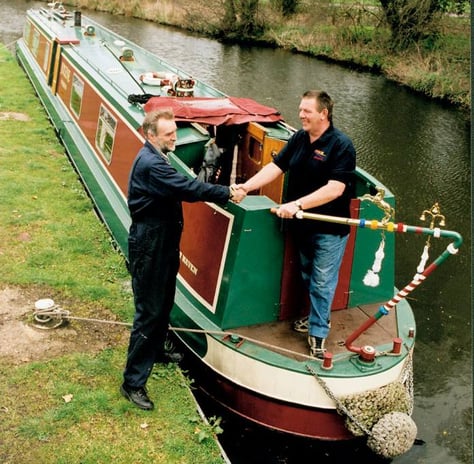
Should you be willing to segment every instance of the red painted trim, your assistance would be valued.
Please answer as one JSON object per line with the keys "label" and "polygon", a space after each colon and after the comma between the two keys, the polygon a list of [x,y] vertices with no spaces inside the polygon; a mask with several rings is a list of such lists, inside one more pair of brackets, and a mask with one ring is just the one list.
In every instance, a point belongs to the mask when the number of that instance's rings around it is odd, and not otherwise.
{"label": "red painted trim", "polygon": [[80,40],[76,38],[72,39],[65,38],[63,39],[58,39],[57,37],[56,41],[61,45],[75,44],[79,44],[80,42]]}
{"label": "red painted trim", "polygon": [[[280,320],[292,319],[308,314],[309,302],[307,292],[302,282],[299,270],[299,258],[297,252],[296,245],[288,233],[285,240],[285,250],[281,289],[280,304]],[[347,308],[349,297],[349,290],[353,264],[353,260],[357,229],[352,226],[341,266],[338,283],[332,306],[333,311]],[[351,202],[351,218],[357,219],[359,215],[359,211],[360,199],[353,199]]]}
{"label": "red painted trim", "polygon": [[236,384],[221,376],[206,365],[191,352],[187,351],[182,364],[190,373],[192,378],[196,381],[195,385],[207,396],[231,413],[265,428],[297,436],[328,441],[342,441],[356,439],[344,425],[344,418],[333,409],[312,408],[294,404],[267,397]]}

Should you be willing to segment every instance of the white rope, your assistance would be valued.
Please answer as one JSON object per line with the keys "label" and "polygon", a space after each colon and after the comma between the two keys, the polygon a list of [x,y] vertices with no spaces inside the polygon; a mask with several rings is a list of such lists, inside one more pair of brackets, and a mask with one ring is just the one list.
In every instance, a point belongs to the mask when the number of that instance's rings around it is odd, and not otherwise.
{"label": "white rope", "polygon": [[378,249],[375,254],[375,259],[371,269],[367,272],[363,280],[363,282],[366,286],[375,287],[379,286],[380,280],[379,273],[381,269],[383,259],[385,255],[384,250],[385,242],[385,238],[383,235]]}
{"label": "white rope", "polygon": [[[132,326],[132,323],[128,323],[116,321],[112,321],[90,318],[70,316],[70,312],[59,307],[55,306],[46,310],[35,310],[33,314],[34,319],[38,322],[35,326],[42,329],[53,329],[58,327],[63,324],[64,319],[115,325]],[[247,341],[274,351],[291,355],[296,357],[315,361],[313,357],[291,350],[254,339],[235,332],[217,330],[195,329],[180,327],[169,326],[169,330],[176,332],[180,332],[197,333],[213,335],[225,337],[237,337],[240,341]],[[54,325],[46,325],[52,321],[55,321]]]}
{"label": "white rope", "polygon": [[424,270],[429,257],[429,250],[430,244],[429,240],[428,240],[425,245],[422,253],[420,261],[417,268],[417,272],[414,277],[415,280],[419,280],[421,275],[422,274]]}

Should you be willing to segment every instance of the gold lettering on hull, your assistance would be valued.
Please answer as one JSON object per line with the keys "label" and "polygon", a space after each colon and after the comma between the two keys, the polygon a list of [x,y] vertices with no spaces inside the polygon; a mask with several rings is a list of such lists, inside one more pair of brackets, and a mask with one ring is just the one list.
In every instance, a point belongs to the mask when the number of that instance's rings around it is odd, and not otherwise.
{"label": "gold lettering on hull", "polygon": [[198,268],[194,265],[192,263],[181,251],[180,254],[180,260],[193,275],[197,275],[198,271]]}

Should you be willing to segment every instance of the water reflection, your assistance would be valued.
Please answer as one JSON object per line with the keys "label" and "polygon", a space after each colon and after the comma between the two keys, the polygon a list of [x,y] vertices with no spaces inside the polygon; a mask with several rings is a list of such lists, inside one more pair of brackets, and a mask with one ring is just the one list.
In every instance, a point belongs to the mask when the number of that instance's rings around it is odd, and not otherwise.
{"label": "water reflection", "polygon": [[[397,196],[397,220],[420,226],[419,214],[438,201],[446,217],[447,228],[459,231],[465,238],[458,256],[448,259],[441,268],[411,295],[410,300],[417,318],[417,343],[415,357],[415,404],[414,419],[425,445],[415,447],[408,453],[392,461],[397,464],[464,464],[470,462],[471,450],[472,379],[471,342],[471,193],[470,126],[462,113],[421,97],[380,77],[358,72],[279,50],[231,46],[138,20],[90,12],[92,17],[166,59],[178,67],[231,95],[249,97],[278,108],[290,124],[299,126],[297,108],[301,93],[308,88],[324,88],[336,99],[335,124],[351,135],[357,148],[359,165],[386,184]],[[334,463],[357,456],[367,463],[378,462],[362,447],[343,449],[283,440],[279,437],[268,440],[255,461],[246,449],[262,447],[266,436],[237,422],[227,422],[224,440],[234,463],[281,463],[313,461],[320,463]],[[418,264],[426,238],[401,235],[397,238],[398,259],[396,275],[397,285],[404,286],[412,277]],[[2,19],[1,41],[8,44],[20,36],[24,20],[23,11],[39,2],[0,0]],[[445,248],[448,243],[433,240],[429,256],[435,259]]]}

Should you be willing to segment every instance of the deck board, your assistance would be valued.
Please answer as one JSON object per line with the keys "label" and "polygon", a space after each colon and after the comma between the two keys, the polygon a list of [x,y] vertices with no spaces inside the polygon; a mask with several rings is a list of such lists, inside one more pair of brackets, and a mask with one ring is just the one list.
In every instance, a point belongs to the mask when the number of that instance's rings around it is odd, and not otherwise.
{"label": "deck board", "polygon": [[[256,340],[270,347],[275,346],[274,351],[279,351],[278,347],[289,351],[290,357],[299,358],[298,354],[308,355],[307,334],[292,331],[292,321],[287,320],[270,323],[236,328],[231,331],[246,337]],[[331,330],[326,343],[327,350],[334,354],[347,352],[343,342],[370,317],[376,313],[379,305],[375,304],[356,307],[332,312]],[[394,338],[398,336],[395,309],[387,315],[381,318],[353,342],[355,346],[369,345],[374,346],[391,343]]]}

